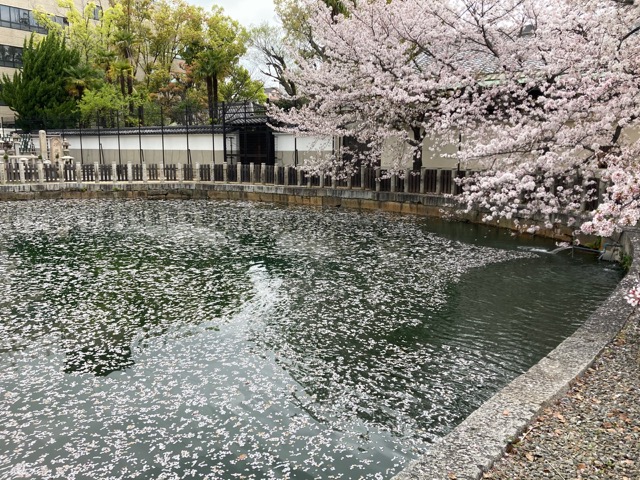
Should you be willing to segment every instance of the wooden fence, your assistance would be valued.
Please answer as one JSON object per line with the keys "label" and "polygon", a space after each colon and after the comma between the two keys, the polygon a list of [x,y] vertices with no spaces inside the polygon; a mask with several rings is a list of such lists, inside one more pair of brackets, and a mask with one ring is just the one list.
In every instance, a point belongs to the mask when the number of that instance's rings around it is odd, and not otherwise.
{"label": "wooden fence", "polygon": [[66,183],[173,182],[203,182],[277,185],[316,188],[360,189],[391,192],[447,194],[455,193],[457,188],[454,181],[458,172],[445,169],[422,169],[418,171],[407,171],[397,175],[390,175],[383,168],[363,167],[349,175],[333,175],[329,173],[322,175],[312,175],[304,170],[289,166],[277,166],[257,164],[230,165],[226,164],[169,164],[165,165],[151,164],[78,164],[10,163],[0,163],[0,184],[27,184]]}
{"label": "wooden fence", "polygon": [[[115,185],[125,183],[207,183],[269,185],[327,189],[350,189],[417,194],[458,195],[462,191],[456,180],[470,172],[447,169],[431,169],[409,170],[393,175],[381,168],[363,167],[350,174],[335,175],[328,173],[321,175],[311,175],[307,171],[291,166],[279,166],[256,164],[161,164],[130,163],[124,164],[85,164],[61,163],[57,164],[8,162],[0,162],[0,185],[64,183],[81,187],[81,183],[109,183]],[[583,202],[582,209],[587,211],[596,209],[606,185],[598,179],[589,179],[591,189],[599,194]]]}

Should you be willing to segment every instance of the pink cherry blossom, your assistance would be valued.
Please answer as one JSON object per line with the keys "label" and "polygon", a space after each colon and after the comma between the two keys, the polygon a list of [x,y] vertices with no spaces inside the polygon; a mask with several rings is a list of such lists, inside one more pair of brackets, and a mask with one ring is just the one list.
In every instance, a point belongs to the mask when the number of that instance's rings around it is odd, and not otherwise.
{"label": "pink cherry blossom", "polygon": [[[640,217],[640,173],[638,166],[640,143],[636,141],[639,120],[640,76],[639,7],[611,0],[497,0],[490,2],[478,0],[371,0],[356,3],[348,16],[333,16],[322,0],[300,0],[307,12],[316,43],[324,49],[322,57],[296,54],[296,67],[288,72],[289,79],[297,84],[305,106],[287,111],[272,109],[275,121],[282,129],[301,135],[352,136],[363,148],[337,147],[335,154],[314,157],[307,167],[313,171],[348,171],[358,162],[379,163],[383,155],[393,161],[392,171],[403,171],[424,151],[423,165],[428,165],[430,155],[442,147],[454,145],[450,155],[462,168],[480,172],[461,181],[464,188],[463,201],[467,208],[485,208],[487,219],[510,218],[534,218],[549,226],[557,222],[559,215],[570,215],[586,233],[609,235],[626,226],[635,225]],[[599,207],[585,218],[583,205],[597,198]]]}
{"label": "pink cherry blossom", "polygon": [[625,297],[625,300],[631,305],[635,307],[639,304],[640,304],[640,285],[637,285],[631,289]]}

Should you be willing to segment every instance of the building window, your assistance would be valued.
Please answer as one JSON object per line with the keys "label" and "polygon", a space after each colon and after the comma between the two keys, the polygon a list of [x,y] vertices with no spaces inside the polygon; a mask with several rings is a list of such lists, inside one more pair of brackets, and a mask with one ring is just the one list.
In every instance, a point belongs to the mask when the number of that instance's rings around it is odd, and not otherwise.
{"label": "building window", "polygon": [[0,45],[0,66],[14,68],[21,68],[23,64],[22,63],[22,58],[23,48],[14,46]]}
{"label": "building window", "polygon": [[[0,5],[0,27],[10,28],[14,29],[23,30],[39,33],[44,35],[47,34],[47,29],[37,23],[37,21],[32,11],[16,7],[4,5]],[[55,22],[63,26],[68,26],[68,20],[64,17],[51,15],[51,19]]]}

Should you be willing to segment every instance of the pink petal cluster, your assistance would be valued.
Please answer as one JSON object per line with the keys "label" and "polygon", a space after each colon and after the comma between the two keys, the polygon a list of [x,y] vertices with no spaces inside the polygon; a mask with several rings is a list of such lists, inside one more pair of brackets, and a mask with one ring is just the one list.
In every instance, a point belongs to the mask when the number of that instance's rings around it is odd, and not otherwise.
{"label": "pink petal cluster", "polygon": [[583,226],[584,231],[606,235],[640,220],[639,157],[640,79],[640,6],[609,0],[412,0],[368,0],[351,7],[349,16],[334,15],[322,0],[302,0],[315,41],[324,54],[314,56],[296,55],[296,67],[288,72],[288,78],[297,84],[305,106],[287,111],[273,108],[271,112],[281,129],[303,135],[350,137],[355,141],[337,147],[333,155],[314,157],[311,169],[341,171],[362,162],[377,164],[383,157],[394,160],[392,169],[402,171],[423,152],[426,167],[430,155],[447,155],[458,161],[462,168],[483,172],[461,181],[468,208],[486,207],[488,218],[537,217],[551,226],[560,214],[578,217],[585,204],[598,198],[600,206]]}
{"label": "pink petal cluster", "polygon": [[635,307],[636,306],[640,303],[640,285],[637,285],[631,289],[625,296],[625,300],[631,305]]}

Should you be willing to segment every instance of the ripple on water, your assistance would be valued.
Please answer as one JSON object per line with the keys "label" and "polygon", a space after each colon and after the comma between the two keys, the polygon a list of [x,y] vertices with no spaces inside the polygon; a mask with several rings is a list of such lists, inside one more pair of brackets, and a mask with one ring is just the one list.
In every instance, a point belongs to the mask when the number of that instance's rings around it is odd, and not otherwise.
{"label": "ripple on water", "polygon": [[[0,203],[0,479],[34,475],[40,478],[315,478],[388,478],[503,386],[569,335],[618,281],[621,273],[583,257],[551,256],[522,249],[523,244],[490,230],[389,215],[276,207],[262,204],[219,202],[63,201]],[[549,251],[554,245],[535,243],[525,246]]]}

